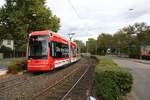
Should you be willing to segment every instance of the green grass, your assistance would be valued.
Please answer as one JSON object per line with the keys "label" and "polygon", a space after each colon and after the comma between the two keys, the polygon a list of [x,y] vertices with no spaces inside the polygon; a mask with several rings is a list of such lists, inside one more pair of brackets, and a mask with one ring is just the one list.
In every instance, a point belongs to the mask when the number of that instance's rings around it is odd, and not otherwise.
{"label": "green grass", "polygon": [[111,67],[116,68],[121,68],[119,67],[118,66],[116,63],[114,63],[112,59],[105,56],[97,56],[98,60],[99,58],[100,64],[99,62],[96,68],[98,68],[99,71],[99,67],[101,69],[103,69],[103,67],[108,68],[113,68]]}
{"label": "green grass", "polygon": [[111,58],[103,56],[96,56],[96,58],[98,62],[98,63],[95,69],[96,86],[96,92],[98,96],[99,97],[100,97],[104,100],[121,100],[123,96],[130,92],[132,87],[133,81],[132,75],[126,70],[120,67],[115,63],[113,61]]}

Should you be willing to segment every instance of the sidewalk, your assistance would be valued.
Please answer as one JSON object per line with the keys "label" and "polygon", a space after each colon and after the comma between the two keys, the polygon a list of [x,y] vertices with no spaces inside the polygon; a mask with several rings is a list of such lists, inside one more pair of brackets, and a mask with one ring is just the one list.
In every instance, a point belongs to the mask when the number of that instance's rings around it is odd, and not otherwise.
{"label": "sidewalk", "polygon": [[14,60],[22,60],[26,58],[8,58],[6,59],[0,59],[0,69],[4,69],[2,68],[7,69],[7,66]]}
{"label": "sidewalk", "polygon": [[140,99],[136,94],[134,91],[132,91],[128,94],[126,94],[128,95],[124,97],[124,100],[140,100]]}
{"label": "sidewalk", "polygon": [[7,73],[7,69],[0,69],[0,76],[6,74]]}
{"label": "sidewalk", "polygon": [[[120,57],[119,58],[124,59],[131,60],[135,62],[146,64],[150,65],[150,60],[137,59],[129,58]],[[114,55],[112,56],[108,56],[110,57],[117,58],[119,57],[118,56]]]}
{"label": "sidewalk", "polygon": [[137,62],[145,64],[149,64],[150,66],[150,61],[146,60],[135,59],[131,59],[135,62]]}
{"label": "sidewalk", "polygon": [[6,74],[8,65],[14,60],[22,60],[26,58],[14,58],[16,59],[12,58],[8,58],[10,59],[0,59],[0,75],[2,75]]}
{"label": "sidewalk", "polygon": [[13,59],[1,59],[0,62],[0,69],[7,69],[7,67]]}

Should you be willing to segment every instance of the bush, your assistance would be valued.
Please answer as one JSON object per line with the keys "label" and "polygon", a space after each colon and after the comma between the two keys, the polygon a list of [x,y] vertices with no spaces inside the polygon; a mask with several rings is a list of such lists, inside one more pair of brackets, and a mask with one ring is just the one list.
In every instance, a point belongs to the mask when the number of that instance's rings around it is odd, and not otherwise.
{"label": "bush", "polygon": [[8,67],[8,73],[16,74],[21,71],[24,70],[28,69],[27,68],[27,61],[26,60],[22,60],[20,61],[12,61]]}
{"label": "bush", "polygon": [[0,52],[3,53],[3,57],[5,58],[9,58],[13,56],[13,52],[11,48],[3,46],[0,48]]}
{"label": "bush", "polygon": [[12,52],[12,49],[8,47],[4,46],[3,46],[0,48],[0,52]]}
{"label": "bush", "polygon": [[106,57],[101,57],[97,56],[97,60],[101,61],[97,64],[95,72],[97,73],[95,74],[96,80],[96,90],[97,88],[96,92],[98,97],[101,97],[102,100],[121,100],[122,98],[122,96],[124,96],[131,91],[132,86],[133,82],[133,78],[131,74],[126,70],[122,68],[121,68],[110,59]]}
{"label": "bush", "polygon": [[150,56],[142,56],[142,59],[149,60],[150,60]]}

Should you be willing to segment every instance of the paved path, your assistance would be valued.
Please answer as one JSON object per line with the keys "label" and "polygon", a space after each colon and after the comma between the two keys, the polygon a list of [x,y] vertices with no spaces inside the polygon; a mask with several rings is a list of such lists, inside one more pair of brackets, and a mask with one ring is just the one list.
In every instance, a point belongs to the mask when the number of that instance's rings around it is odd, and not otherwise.
{"label": "paved path", "polygon": [[14,58],[16,59],[12,58],[10,59],[0,59],[0,69],[7,69],[7,67],[10,63],[11,61],[16,60],[21,60],[26,58]]}
{"label": "paved path", "polygon": [[137,62],[131,59],[113,58],[114,61],[121,66],[129,70],[132,74],[134,78],[133,92],[138,96],[139,100],[150,100],[150,66],[149,64],[145,64],[140,62]]}
{"label": "paved path", "polygon": [[11,59],[3,59],[1,60],[0,61],[0,69],[7,69],[8,64],[13,60]]}
{"label": "paved path", "polygon": [[6,74],[7,73],[7,69],[0,69],[0,76]]}
{"label": "paved path", "polygon": [[150,61],[146,60],[133,59],[132,58],[133,61],[145,64],[149,64],[150,66]]}
{"label": "paved path", "polygon": [[16,59],[12,58],[10,59],[0,59],[0,75],[2,75],[6,74],[8,65],[14,60],[21,60],[26,58],[14,58]]}

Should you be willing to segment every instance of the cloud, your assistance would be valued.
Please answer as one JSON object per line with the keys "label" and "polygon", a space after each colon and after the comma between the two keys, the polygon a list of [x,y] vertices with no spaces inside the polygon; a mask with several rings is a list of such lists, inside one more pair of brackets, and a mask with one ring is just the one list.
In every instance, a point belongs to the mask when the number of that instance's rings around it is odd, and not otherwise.
{"label": "cloud", "polygon": [[149,7],[150,3],[142,3],[140,4],[135,5],[130,9],[134,9],[130,11],[130,10],[127,11],[123,13],[124,17],[127,21],[130,21],[135,20],[145,15],[150,14],[150,5]]}
{"label": "cloud", "polygon": [[[88,39],[87,38],[91,37],[96,38],[99,34],[103,32],[112,34],[116,32],[116,31],[124,26],[129,25],[127,24],[132,24],[136,22],[145,22],[148,24],[150,24],[150,0],[49,0],[45,1],[47,2],[46,4],[53,12],[55,14],[59,17],[61,18],[61,28],[59,31],[59,33],[66,37],[68,36],[65,34],[72,32],[76,33],[76,36],[75,34],[74,38],[86,41]],[[74,10],[68,1],[70,1],[73,6],[76,9]],[[130,9],[134,9],[132,11],[128,10]],[[3,3],[4,1],[5,0],[0,1]]]}
{"label": "cloud", "polygon": [[1,0],[0,6],[4,5],[5,3],[5,1],[3,0]]}

